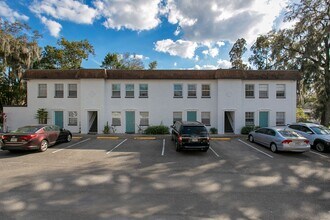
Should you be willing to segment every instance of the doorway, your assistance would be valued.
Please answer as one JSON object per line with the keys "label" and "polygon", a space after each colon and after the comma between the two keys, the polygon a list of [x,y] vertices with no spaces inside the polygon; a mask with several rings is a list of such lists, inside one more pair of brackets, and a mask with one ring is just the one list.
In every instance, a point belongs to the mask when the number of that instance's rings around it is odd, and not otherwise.
{"label": "doorway", "polygon": [[135,112],[133,111],[126,111],[125,115],[126,117],[126,133],[130,134],[134,134],[135,132]]}
{"label": "doorway", "polygon": [[187,121],[197,121],[197,112],[195,111],[187,111]]}
{"label": "doorway", "polygon": [[55,111],[54,113],[54,117],[55,125],[60,126],[58,127],[63,128],[63,111]]}
{"label": "doorway", "polygon": [[259,126],[262,127],[268,127],[269,116],[269,112],[265,111],[260,111],[259,114]]}
{"label": "doorway", "polygon": [[88,111],[88,123],[89,133],[93,133],[92,134],[98,133],[98,115],[97,111]]}
{"label": "doorway", "polygon": [[235,116],[234,111],[225,111],[224,114],[224,126],[225,130],[224,128],[225,133],[234,133],[234,121],[235,117],[233,116]]}

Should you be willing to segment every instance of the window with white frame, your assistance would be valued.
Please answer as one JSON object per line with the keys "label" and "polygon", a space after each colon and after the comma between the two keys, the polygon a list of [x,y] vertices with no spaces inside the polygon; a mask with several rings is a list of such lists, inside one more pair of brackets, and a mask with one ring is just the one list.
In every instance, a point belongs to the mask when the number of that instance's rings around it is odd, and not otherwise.
{"label": "window with white frame", "polygon": [[174,97],[177,98],[182,98],[183,96],[183,85],[181,84],[174,84]]}
{"label": "window with white frame", "polygon": [[47,84],[38,84],[38,98],[47,98]]}
{"label": "window with white frame", "polygon": [[120,84],[112,84],[112,98],[120,98],[121,96],[121,88]]}
{"label": "window with white frame", "polygon": [[202,96],[200,97],[205,98],[210,98],[210,85],[208,84],[202,84]]}
{"label": "window with white frame", "polygon": [[285,125],[285,112],[276,112],[276,126]]}
{"label": "window with white frame", "polygon": [[125,86],[126,90],[126,94],[125,97],[128,98],[134,98],[134,84],[126,84]]}
{"label": "window with white frame", "polygon": [[149,112],[140,112],[140,124],[138,125],[143,126],[149,126]]}
{"label": "window with white frame", "polygon": [[78,124],[78,116],[77,111],[69,111],[68,114],[68,126],[77,126]]}
{"label": "window with white frame", "polygon": [[55,98],[63,98],[64,94],[64,88],[63,84],[55,84]]}
{"label": "window with white frame", "polygon": [[286,87],[285,89],[285,84],[277,84],[276,87],[276,98],[285,98],[286,96],[285,91]]}
{"label": "window with white frame", "polygon": [[196,98],[197,96],[197,85],[195,84],[188,84],[188,98]]}
{"label": "window with white frame", "polygon": [[139,84],[139,97],[142,98],[148,98],[148,84]]}
{"label": "window with white frame", "polygon": [[212,125],[210,123],[210,119],[211,115],[210,112],[201,112],[201,121],[204,125],[208,126]]}
{"label": "window with white frame", "polygon": [[259,98],[268,98],[268,84],[259,84]]}
{"label": "window with white frame", "polygon": [[77,84],[68,84],[68,98],[77,98]]}
{"label": "window with white frame", "polygon": [[246,84],[245,87],[245,97],[248,98],[252,98],[256,97],[254,95],[254,84]]}
{"label": "window with white frame", "polygon": [[252,126],[256,125],[254,123],[254,112],[245,112],[245,126]]}
{"label": "window with white frame", "polygon": [[173,112],[173,124],[177,121],[182,121],[182,112]]}
{"label": "window with white frame", "polygon": [[115,112],[112,112],[112,124],[110,125],[115,126],[121,126],[121,112],[117,111],[113,111]]}

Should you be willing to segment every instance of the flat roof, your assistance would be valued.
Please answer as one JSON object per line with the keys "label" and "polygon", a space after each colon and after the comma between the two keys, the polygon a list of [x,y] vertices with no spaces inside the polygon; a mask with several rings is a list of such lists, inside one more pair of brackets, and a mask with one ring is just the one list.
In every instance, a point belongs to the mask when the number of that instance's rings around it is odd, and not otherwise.
{"label": "flat roof", "polygon": [[29,80],[30,79],[93,79],[97,78],[110,79],[190,79],[197,80],[220,79],[231,79],[254,80],[300,80],[302,76],[301,72],[289,70],[246,70],[228,69],[206,70],[116,70],[94,69],[86,69],[64,70],[55,69],[39,70],[32,69],[26,71],[23,75],[23,79]]}

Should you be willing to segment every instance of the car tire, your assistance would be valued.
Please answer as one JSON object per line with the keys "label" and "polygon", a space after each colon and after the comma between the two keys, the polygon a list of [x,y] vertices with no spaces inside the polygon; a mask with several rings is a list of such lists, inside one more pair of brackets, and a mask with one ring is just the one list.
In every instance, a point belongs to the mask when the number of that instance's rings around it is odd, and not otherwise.
{"label": "car tire", "polygon": [[248,138],[249,141],[253,143],[254,141],[254,139],[252,135],[249,135]]}
{"label": "car tire", "polygon": [[205,149],[200,150],[203,152],[207,152],[209,148],[205,148]]}
{"label": "car tire", "polygon": [[276,153],[278,151],[277,148],[276,144],[275,143],[271,143],[270,148],[273,153]]}
{"label": "car tire", "polygon": [[325,144],[323,142],[319,142],[315,145],[315,149],[320,152],[325,152]]}
{"label": "car tire", "polygon": [[45,152],[48,148],[48,141],[46,140],[42,140],[40,144],[39,152],[40,151],[41,152]]}
{"label": "car tire", "polygon": [[72,135],[70,134],[69,133],[66,139],[66,142],[71,142],[72,138]]}
{"label": "car tire", "polygon": [[178,152],[182,151],[181,150],[179,143],[176,141],[175,140],[175,145],[177,153]]}

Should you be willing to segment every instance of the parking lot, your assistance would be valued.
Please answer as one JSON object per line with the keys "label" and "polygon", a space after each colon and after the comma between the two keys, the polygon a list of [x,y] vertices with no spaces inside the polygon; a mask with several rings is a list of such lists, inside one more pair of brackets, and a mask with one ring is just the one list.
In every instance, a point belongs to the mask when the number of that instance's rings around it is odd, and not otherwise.
{"label": "parking lot", "polygon": [[269,149],[247,141],[245,137],[212,138],[210,150],[205,153],[197,151],[176,152],[170,136],[140,137],[125,135],[118,137],[101,137],[84,135],[74,137],[73,141],[53,146],[43,153],[29,152],[10,153],[6,151],[0,151],[0,219],[201,219],[330,219],[330,153],[320,153],[313,151],[302,153],[272,153]]}

